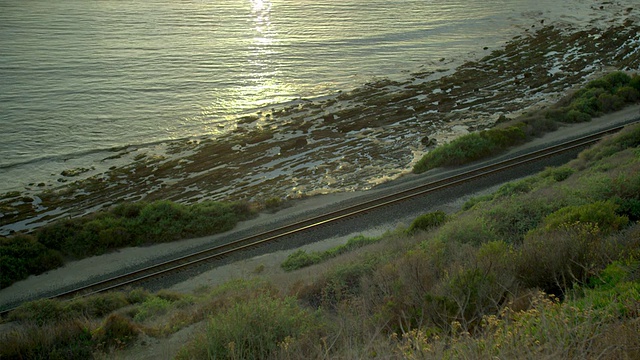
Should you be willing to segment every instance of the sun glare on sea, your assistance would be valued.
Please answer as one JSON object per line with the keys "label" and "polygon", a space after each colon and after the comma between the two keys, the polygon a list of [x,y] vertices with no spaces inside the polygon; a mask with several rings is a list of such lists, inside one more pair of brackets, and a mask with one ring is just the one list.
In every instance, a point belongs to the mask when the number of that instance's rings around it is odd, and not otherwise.
{"label": "sun glare on sea", "polygon": [[267,0],[251,0],[252,4],[252,14],[255,18],[254,19],[256,37],[254,38],[254,42],[263,45],[271,45],[274,40],[275,30],[270,20],[271,2]]}
{"label": "sun glare on sea", "polygon": [[267,5],[270,6],[270,2],[267,0],[268,1],[260,0],[251,0],[252,6],[254,12],[259,12],[263,10]]}
{"label": "sun glare on sea", "polygon": [[[247,39],[247,56],[244,68],[245,77],[243,85],[227,90],[232,100],[224,104],[224,108],[240,111],[241,109],[258,108],[285,100],[289,98],[288,94],[295,93],[295,89],[281,78],[281,71],[278,65],[279,52],[277,48],[279,40],[276,24],[272,20],[272,13],[274,9],[270,0],[249,0],[250,11],[248,20],[252,29],[252,37]],[[235,115],[231,111],[226,117],[227,125],[235,123]]]}
{"label": "sun glare on sea", "polygon": [[254,94],[254,101],[259,103],[270,102],[269,95],[281,93],[279,86],[278,74],[276,57],[277,53],[273,47],[277,41],[277,31],[271,19],[272,4],[270,0],[250,0],[252,4],[252,16],[254,16],[254,36],[251,47],[251,55],[250,63],[252,82],[248,92]]}

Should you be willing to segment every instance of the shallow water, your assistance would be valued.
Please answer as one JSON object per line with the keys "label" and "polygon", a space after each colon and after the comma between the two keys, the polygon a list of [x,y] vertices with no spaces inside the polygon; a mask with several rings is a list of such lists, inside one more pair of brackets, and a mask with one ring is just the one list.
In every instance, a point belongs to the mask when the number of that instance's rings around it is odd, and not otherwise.
{"label": "shallow water", "polygon": [[[101,0],[20,1],[0,0],[0,157],[0,192],[23,189],[26,184],[55,181],[63,169],[99,167],[106,150],[116,147],[154,143],[174,139],[205,136],[223,136],[235,126],[238,115],[272,104],[282,103],[301,97],[314,98],[341,90],[348,90],[378,77],[405,78],[408,73],[449,66],[451,61],[486,53],[485,47],[494,47],[544,18],[560,17],[555,1],[471,0],[444,1],[408,0],[317,0],[131,1]],[[593,2],[574,0],[561,5],[565,17],[572,17],[590,10]]]}

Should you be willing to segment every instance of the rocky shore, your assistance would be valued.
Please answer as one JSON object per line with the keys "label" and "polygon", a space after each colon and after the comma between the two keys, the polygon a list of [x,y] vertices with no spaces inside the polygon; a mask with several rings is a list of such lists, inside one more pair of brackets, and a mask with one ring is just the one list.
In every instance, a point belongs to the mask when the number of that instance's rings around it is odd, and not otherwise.
{"label": "rocky shore", "polygon": [[186,203],[208,200],[239,200],[259,203],[274,199],[296,198],[334,192],[364,190],[407,173],[417,159],[432,147],[466,133],[491,127],[500,118],[512,118],[555,102],[574,88],[609,70],[636,71],[640,69],[640,20],[638,11],[627,8],[579,28],[565,24],[542,23],[514,38],[501,49],[486,49],[486,56],[450,69],[444,60],[441,70],[410,74],[405,81],[378,80],[351,91],[338,93],[317,99],[299,99],[282,106],[264,109],[242,117],[224,137],[214,139],[206,138],[167,142],[148,148],[131,147],[113,150],[113,155],[101,161],[122,160],[105,172],[95,174],[89,169],[67,169],[62,172],[60,184],[54,187],[33,185],[23,191],[0,195],[0,235],[32,229],[59,218],[79,216],[125,201],[166,199]]}

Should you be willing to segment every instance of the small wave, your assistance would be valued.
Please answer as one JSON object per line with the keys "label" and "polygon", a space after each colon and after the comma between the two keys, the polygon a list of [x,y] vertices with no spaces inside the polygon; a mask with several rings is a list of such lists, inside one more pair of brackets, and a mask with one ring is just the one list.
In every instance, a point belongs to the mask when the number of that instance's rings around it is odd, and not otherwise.
{"label": "small wave", "polygon": [[179,139],[167,139],[141,143],[137,144],[131,144],[106,148],[94,149],[80,151],[61,154],[47,155],[21,161],[17,161],[5,164],[0,164],[0,169],[4,170],[9,169],[26,166],[35,165],[42,163],[59,162],[65,162],[74,159],[89,157],[93,155],[102,154],[106,156],[112,155],[114,153],[128,152],[140,149],[149,148],[158,145],[173,142],[186,141],[192,138],[190,137],[186,137]]}

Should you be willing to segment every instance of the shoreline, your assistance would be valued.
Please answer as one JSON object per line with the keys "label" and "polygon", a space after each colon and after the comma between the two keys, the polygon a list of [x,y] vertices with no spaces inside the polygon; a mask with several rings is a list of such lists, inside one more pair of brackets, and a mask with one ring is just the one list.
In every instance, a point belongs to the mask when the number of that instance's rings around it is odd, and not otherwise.
{"label": "shoreline", "polygon": [[35,184],[30,190],[4,195],[0,200],[0,235],[7,235],[14,231],[30,230],[60,218],[81,216],[123,201],[149,201],[164,199],[186,203],[208,200],[263,202],[270,199],[296,199],[321,194],[366,190],[409,173],[413,163],[434,145],[447,142],[466,133],[491,127],[501,116],[509,118],[556,101],[571,89],[612,68],[633,71],[640,69],[640,56],[638,49],[640,27],[636,18],[632,17],[603,28],[559,28],[552,24],[514,38],[503,47],[480,59],[467,62],[453,69],[411,75],[406,81],[378,80],[351,91],[324,97],[318,101],[305,100],[243,116],[225,139],[188,139],[159,143],[150,148],[127,147],[101,161],[123,162],[104,172],[81,168],[70,169],[59,187],[41,187]]}
{"label": "shoreline", "polygon": [[[28,299],[46,295],[57,291],[111,276],[127,269],[137,268],[168,257],[198,249],[206,244],[223,241],[226,237],[259,228],[267,228],[272,224],[288,219],[304,217],[339,203],[348,202],[357,197],[373,195],[367,192],[345,192],[297,200],[288,207],[273,214],[260,213],[256,218],[240,222],[236,228],[225,233],[204,237],[138,247],[128,247],[101,255],[70,262],[61,267],[17,282],[6,288],[0,289],[0,308],[7,308]],[[261,276],[281,273],[279,265],[288,254],[298,249],[275,251],[226,264],[205,271],[187,280],[176,283],[169,288],[172,290],[186,293],[204,285],[213,286],[227,280],[249,276]],[[528,148],[538,148],[545,145],[556,143],[564,138],[577,137],[592,131],[602,130],[616,123],[625,123],[640,117],[640,103],[596,119],[590,122],[567,125],[532,141],[512,149],[501,157],[519,153]],[[362,234],[366,236],[378,236],[398,226],[397,222],[378,225],[365,231],[360,231],[311,243],[300,248],[314,251],[325,250],[331,247],[345,243],[351,237]],[[478,194],[471,194],[448,203],[436,205],[437,209],[450,213],[459,210],[467,199]],[[386,185],[404,187],[410,182],[441,175],[438,171],[433,173],[395,180]],[[264,265],[264,272],[254,273],[260,265]],[[408,225],[414,218],[405,218],[403,224]],[[479,189],[481,194],[493,189]],[[446,173],[450,169],[440,169]],[[497,183],[493,188],[500,187]]]}
{"label": "shoreline", "polygon": [[[25,190],[24,186],[30,184],[36,190],[43,190],[106,172],[109,167],[125,165],[117,161],[109,162],[101,160],[119,153],[110,153],[110,148],[137,148],[137,153],[145,151],[155,152],[153,144],[157,142],[225,136],[237,118],[260,111],[265,112],[273,107],[288,107],[302,101],[320,102],[323,95],[335,95],[342,91],[352,91],[365,83],[387,78],[396,81],[405,81],[411,73],[453,69],[468,60],[475,60],[502,46],[514,36],[539,29],[543,20],[548,24],[584,24],[598,22],[600,26],[611,18],[630,15],[625,9],[631,0],[606,3],[600,10],[596,0],[582,1],[573,1],[559,5],[549,1],[538,4],[512,4],[492,10],[496,5],[480,6],[477,12],[468,16],[452,15],[460,26],[441,24],[432,29],[430,16],[418,16],[426,21],[425,28],[418,27],[407,35],[414,45],[409,47],[404,36],[400,39],[401,45],[396,51],[388,51],[390,59],[379,64],[380,71],[371,68],[370,59],[378,58],[378,50],[387,51],[374,46],[370,55],[360,56],[356,61],[369,64],[361,70],[327,82],[311,82],[293,86],[294,91],[285,91],[280,95],[251,99],[247,103],[240,99],[226,110],[206,105],[199,114],[185,113],[184,118],[180,116],[168,125],[172,130],[158,128],[133,139],[118,136],[123,128],[137,127],[137,122],[121,124],[119,118],[129,118],[115,107],[107,111],[103,117],[109,121],[93,123],[93,119],[87,119],[87,131],[100,129],[105,141],[89,142],[95,145],[86,145],[82,142],[74,144],[68,136],[81,140],[81,132],[73,131],[69,134],[53,134],[41,140],[35,136],[39,129],[48,134],[46,124],[30,134],[18,135],[12,150],[7,149],[7,159],[14,163],[41,157],[42,153],[54,153],[58,157],[26,166],[12,167],[1,159],[0,193]],[[60,135],[58,143],[66,143],[64,151],[59,151],[57,146],[27,155],[37,148]],[[380,37],[383,43],[396,44],[392,40],[404,32],[391,30],[390,38]],[[193,95],[177,94],[182,100],[176,106],[181,107],[185,101],[189,103]],[[92,153],[98,149],[104,150],[102,159],[98,154],[86,158],[81,154]],[[201,125],[193,125],[191,119],[200,119],[200,114],[206,118]],[[303,69],[297,72],[305,79],[307,70]],[[76,176],[61,176],[62,172],[77,174]],[[270,60],[277,62],[277,57],[268,56]],[[161,113],[151,117],[164,118]],[[279,5],[274,14],[283,10]],[[12,136],[6,144],[14,143]],[[50,116],[58,117],[55,110]],[[630,11],[633,15],[638,16],[637,11]],[[144,108],[145,102],[141,101],[139,105]],[[95,118],[103,118],[101,113]],[[15,119],[21,119],[17,113]]]}

